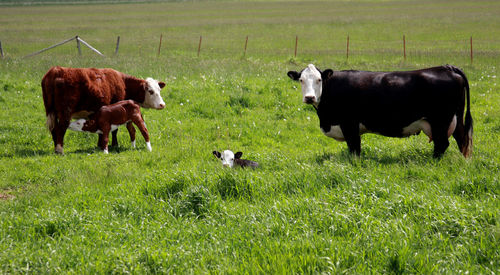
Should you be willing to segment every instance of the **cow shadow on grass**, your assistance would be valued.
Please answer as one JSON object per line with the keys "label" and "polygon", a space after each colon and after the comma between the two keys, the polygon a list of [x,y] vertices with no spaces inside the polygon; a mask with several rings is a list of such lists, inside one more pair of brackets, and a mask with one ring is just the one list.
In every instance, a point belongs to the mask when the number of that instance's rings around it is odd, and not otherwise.
{"label": "cow shadow on grass", "polygon": [[46,156],[54,153],[48,150],[37,149],[29,148],[18,148],[20,149],[15,149],[14,152],[7,152],[0,155],[0,157],[15,157],[13,156],[22,157],[31,157]]}
{"label": "cow shadow on grass", "polygon": [[346,164],[353,164],[362,161],[374,162],[386,165],[399,164],[404,164],[410,162],[426,162],[434,159],[432,155],[432,151],[421,149],[423,150],[413,150],[401,153],[396,155],[389,152],[381,152],[370,150],[364,150],[361,152],[361,156],[354,156],[346,149],[345,149],[334,152],[321,152],[316,154],[313,159],[318,165],[322,165],[326,162],[338,162]]}

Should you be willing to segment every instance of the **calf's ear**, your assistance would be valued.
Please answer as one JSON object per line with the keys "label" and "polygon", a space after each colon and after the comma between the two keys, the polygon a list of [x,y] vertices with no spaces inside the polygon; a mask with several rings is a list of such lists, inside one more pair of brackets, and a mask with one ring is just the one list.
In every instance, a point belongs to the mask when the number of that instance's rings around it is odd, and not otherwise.
{"label": "calf's ear", "polygon": [[236,153],[235,153],[234,157],[235,155],[235,159],[240,159],[243,153],[242,152],[238,152]]}
{"label": "calf's ear", "polygon": [[300,73],[299,73],[296,71],[290,71],[287,73],[288,77],[289,77],[293,80],[298,81],[300,77]]}
{"label": "calf's ear", "polygon": [[323,80],[329,79],[333,74],[333,70],[329,69],[327,69],[321,73],[321,76]]}
{"label": "calf's ear", "polygon": [[220,159],[221,157],[221,153],[217,151],[213,151],[213,155],[216,157]]}
{"label": "calf's ear", "polygon": [[160,88],[163,88],[167,85],[163,82],[158,82],[158,84]]}

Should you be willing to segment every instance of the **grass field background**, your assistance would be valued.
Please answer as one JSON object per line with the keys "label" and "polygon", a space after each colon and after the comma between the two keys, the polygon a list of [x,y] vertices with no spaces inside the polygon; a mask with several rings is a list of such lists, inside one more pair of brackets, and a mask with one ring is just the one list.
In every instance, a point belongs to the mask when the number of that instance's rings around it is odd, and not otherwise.
{"label": "grass field background", "polygon": [[[0,6],[0,38],[5,56],[0,63],[0,273],[127,273],[165,272],[178,273],[451,273],[494,274],[500,272],[500,219],[499,215],[500,111],[499,75],[500,53],[500,1],[339,1],[317,2],[202,2],[172,3]],[[400,139],[364,134],[360,159],[349,157],[347,146],[322,135],[314,109],[301,103],[300,87],[285,76],[288,70],[300,70],[311,62],[324,69],[406,70],[453,63],[464,70],[471,85],[472,114],[474,119],[474,151],[471,159],[463,159],[454,140],[441,160],[432,159],[432,146],[424,135]],[[91,134],[66,132],[64,156],[55,155],[51,137],[46,128],[40,81],[47,70],[54,65],[78,67],[110,67],[140,77],[152,77],[168,83],[162,94],[167,106],[163,111],[142,109],[150,133],[153,152],[147,152],[142,137],[138,136],[138,149],[131,149],[125,129],[119,131],[120,147],[105,155],[96,149],[97,137]],[[225,149],[244,152],[243,156],[261,163],[257,170],[223,169],[210,152]],[[31,58],[23,56],[77,35],[107,55],[103,58],[84,48],[80,57],[73,42]],[[402,36],[407,40],[407,60],[403,61]],[[474,42],[474,62],[470,64],[470,36]],[[350,38],[350,55],[347,61],[345,51],[347,34]],[[119,54],[113,55],[117,36],[121,37]],[[200,57],[196,56],[200,35],[204,37]],[[296,35],[299,39],[297,58],[293,56]],[[242,56],[246,35],[249,39],[247,54]],[[157,56],[159,37],[163,34],[161,54]]]}

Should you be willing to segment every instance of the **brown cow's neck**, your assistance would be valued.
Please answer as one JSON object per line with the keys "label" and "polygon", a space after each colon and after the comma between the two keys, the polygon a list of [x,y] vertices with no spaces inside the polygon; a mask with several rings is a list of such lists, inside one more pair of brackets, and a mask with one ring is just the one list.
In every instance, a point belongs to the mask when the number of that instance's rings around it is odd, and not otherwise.
{"label": "brown cow's neck", "polygon": [[129,75],[123,74],[123,79],[125,83],[126,89],[126,94],[125,98],[127,99],[131,99],[141,104],[144,103],[145,97],[144,89],[143,86],[145,82],[145,81]]}

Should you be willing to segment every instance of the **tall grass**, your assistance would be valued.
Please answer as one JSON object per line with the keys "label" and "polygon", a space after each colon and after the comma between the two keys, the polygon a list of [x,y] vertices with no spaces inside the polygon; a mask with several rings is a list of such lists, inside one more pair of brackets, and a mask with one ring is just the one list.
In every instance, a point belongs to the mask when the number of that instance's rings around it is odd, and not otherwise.
{"label": "tall grass", "polygon": [[[500,7],[496,1],[405,1],[363,2],[340,1],[336,2],[212,2],[19,7],[0,7],[0,39],[7,57],[0,61],[0,265],[2,273],[128,273],[210,273],[499,273],[499,160],[500,141],[499,45],[495,38],[500,26]],[[471,159],[463,159],[454,140],[441,160],[432,159],[432,146],[424,135],[401,139],[363,135],[361,158],[352,158],[344,145],[322,135],[314,109],[301,103],[299,86],[286,77],[287,70],[304,68],[310,62],[331,69],[405,70],[449,63],[462,67],[470,80],[475,149]],[[54,155],[51,137],[46,129],[40,82],[44,73],[53,65],[80,67],[111,67],[139,77],[153,77],[168,83],[162,94],[167,106],[163,111],[142,109],[150,133],[153,152],[149,153],[139,137],[137,149],[131,149],[125,129],[119,131],[120,146],[105,156],[96,149],[97,136],[69,131],[65,137],[65,156]],[[259,170],[223,169],[210,152],[217,149],[243,150],[245,157],[260,162]],[[103,59],[86,50],[80,58],[73,43],[31,58],[21,58],[25,55],[77,34],[108,56]],[[477,42],[474,63],[470,65],[467,42],[471,34]],[[345,35],[350,34],[352,55],[345,61]],[[401,34],[407,37],[408,59],[403,63]],[[299,55],[293,58],[294,36],[299,35]],[[120,54],[113,56],[117,35],[121,36]],[[247,56],[242,57],[245,35],[250,35]],[[201,56],[196,56],[199,35],[204,35]],[[156,56],[160,33],[164,38],[161,56]]]}

